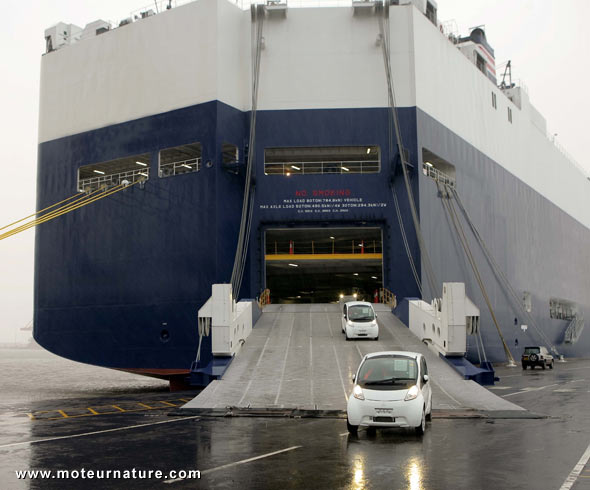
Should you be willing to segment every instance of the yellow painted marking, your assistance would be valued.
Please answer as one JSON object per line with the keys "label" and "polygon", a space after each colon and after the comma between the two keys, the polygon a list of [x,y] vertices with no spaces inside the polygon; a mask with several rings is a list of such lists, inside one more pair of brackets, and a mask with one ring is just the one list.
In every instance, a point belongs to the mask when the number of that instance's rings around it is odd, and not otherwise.
{"label": "yellow painted marking", "polygon": [[159,403],[161,403],[165,405],[173,407],[177,407],[177,405],[166,401],[160,400]]}
{"label": "yellow painted marking", "polygon": [[[141,411],[146,410],[151,410],[164,409],[168,407],[178,407],[178,403],[174,403],[163,400],[156,400],[149,403],[158,403],[162,405],[155,407],[145,403],[139,402],[125,402],[142,408],[130,408],[126,409],[116,405],[107,405],[90,407],[86,407],[87,412],[83,413],[71,413],[85,409],[79,408],[67,409],[71,412],[68,414],[63,410],[55,410],[37,411],[25,414],[32,420],[38,421],[41,420],[59,420],[101,415],[124,413]],[[180,398],[182,399],[174,399],[173,402],[188,402],[188,399]],[[45,417],[41,415],[46,414],[59,414],[59,416]]]}
{"label": "yellow painted marking", "polygon": [[382,253],[366,253],[362,254],[277,254],[265,255],[265,261],[288,261],[295,262],[299,260],[369,260],[382,259]]}

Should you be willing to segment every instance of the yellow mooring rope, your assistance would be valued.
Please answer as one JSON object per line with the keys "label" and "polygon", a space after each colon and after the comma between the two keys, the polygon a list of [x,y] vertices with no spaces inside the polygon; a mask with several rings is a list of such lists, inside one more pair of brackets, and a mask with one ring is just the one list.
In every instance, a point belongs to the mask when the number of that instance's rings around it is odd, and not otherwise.
{"label": "yellow mooring rope", "polygon": [[36,217],[30,221],[10,230],[0,234],[0,240],[4,239],[33,227],[51,220],[75,210],[104,198],[143,181],[142,179],[128,184],[120,184],[109,189],[101,188],[91,192],[82,194],[78,193],[67,198],[26,217],[0,228],[2,230],[9,228],[31,218]]}

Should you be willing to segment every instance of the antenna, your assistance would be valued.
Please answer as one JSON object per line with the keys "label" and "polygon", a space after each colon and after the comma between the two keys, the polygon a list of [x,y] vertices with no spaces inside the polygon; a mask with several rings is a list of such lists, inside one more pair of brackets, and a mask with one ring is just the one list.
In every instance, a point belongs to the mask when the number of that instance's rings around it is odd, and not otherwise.
{"label": "antenna", "polygon": [[[506,65],[502,78],[502,80],[500,84],[500,89],[504,89],[511,88],[514,86],[512,82],[511,69],[511,60],[509,60]],[[506,82],[506,78],[508,75],[508,85]]]}

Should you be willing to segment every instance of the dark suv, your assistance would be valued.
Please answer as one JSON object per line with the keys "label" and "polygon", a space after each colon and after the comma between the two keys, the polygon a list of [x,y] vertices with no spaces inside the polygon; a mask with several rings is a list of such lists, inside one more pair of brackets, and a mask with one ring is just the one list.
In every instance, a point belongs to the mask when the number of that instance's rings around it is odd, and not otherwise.
{"label": "dark suv", "polygon": [[532,369],[539,364],[544,370],[547,366],[552,370],[554,365],[554,360],[553,356],[549,353],[546,347],[540,346],[533,346],[529,347],[525,347],[524,351],[521,358],[522,367],[525,371],[528,365]]}

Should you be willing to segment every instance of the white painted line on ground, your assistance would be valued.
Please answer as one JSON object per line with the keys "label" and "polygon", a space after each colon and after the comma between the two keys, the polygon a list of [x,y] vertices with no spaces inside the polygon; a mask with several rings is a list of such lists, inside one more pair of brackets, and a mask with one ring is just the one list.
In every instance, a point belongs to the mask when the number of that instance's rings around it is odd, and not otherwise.
{"label": "white painted line on ground", "polygon": [[[310,397],[311,405],[314,406],[314,393],[313,395],[314,390],[313,377],[314,379],[313,366],[313,354],[312,337],[310,334],[309,343],[309,354],[310,360],[309,364],[310,372],[309,378],[310,384]],[[311,319],[311,314],[310,316],[310,321]],[[310,329],[311,331],[311,327],[310,325]]]}
{"label": "white painted line on ground", "polygon": [[[332,342],[333,351],[335,356],[338,372],[340,378],[343,391],[346,402],[348,401],[348,397],[344,381],[341,370],[341,365],[340,367],[339,359],[334,342]],[[330,331],[330,335],[332,339],[334,339],[331,327],[331,322],[329,314],[328,314],[327,309],[325,312],[327,320],[327,324]]]}
{"label": "white painted line on ground", "polygon": [[[253,371],[254,372],[259,366],[271,337],[271,333],[272,333],[275,327],[283,307],[281,305],[278,312],[276,314],[270,329],[266,340]],[[250,379],[242,396],[238,402],[237,406],[241,407],[244,400],[251,386],[252,382],[255,377],[253,375]]]}
{"label": "white painted line on ground", "polygon": [[0,445],[0,449],[4,448],[30,444],[35,444],[44,442],[88,436],[126,430],[157,425],[200,418],[200,416],[190,416],[188,417],[180,417],[176,419],[162,421],[150,423],[109,429],[98,431],[56,437],[43,439],[40,439]]}
{"label": "white painted line on ground", "polygon": [[358,343],[354,344],[356,345],[357,352],[358,352],[361,359],[362,360],[364,356],[363,355],[360,350]]}
{"label": "white painted line on ground", "polygon": [[285,373],[289,350],[290,345],[294,328],[295,316],[293,314],[293,319],[287,344],[285,358],[284,360],[280,378],[279,383],[277,394],[273,403],[277,406],[280,395],[283,381]]}
{"label": "white painted line on ground", "polygon": [[448,397],[456,403],[456,408],[458,408],[462,406],[461,402],[460,402],[451,395],[439,384],[432,378],[431,377],[432,382]]}
{"label": "white painted line on ground", "polygon": [[590,458],[590,444],[586,449],[584,453],[578,462],[574,467],[562,485],[559,490],[570,490],[578,478],[584,467]]}
{"label": "white painted line on ground", "polygon": [[505,398],[514,395],[520,394],[534,392],[546,389],[547,388],[555,386],[559,386],[559,384],[555,383],[554,384],[538,387],[528,387],[516,392],[507,394],[501,396]]}
{"label": "white painted line on ground", "polygon": [[348,396],[346,390],[345,385],[342,374],[338,356],[336,349],[334,344],[332,344],[333,349],[336,361],[338,372],[340,378],[343,391],[346,402],[348,401]]}
{"label": "white painted line on ground", "polygon": [[[293,446],[288,448],[269,453],[254,457],[231,463],[220,466],[202,471],[200,473],[201,476],[207,474],[224,469],[239,465],[245,464],[254,461],[273,456],[279,454],[294,450],[303,447],[301,446]],[[177,478],[175,479],[165,480],[163,483],[171,484],[172,483],[185,480],[185,478]]]}

